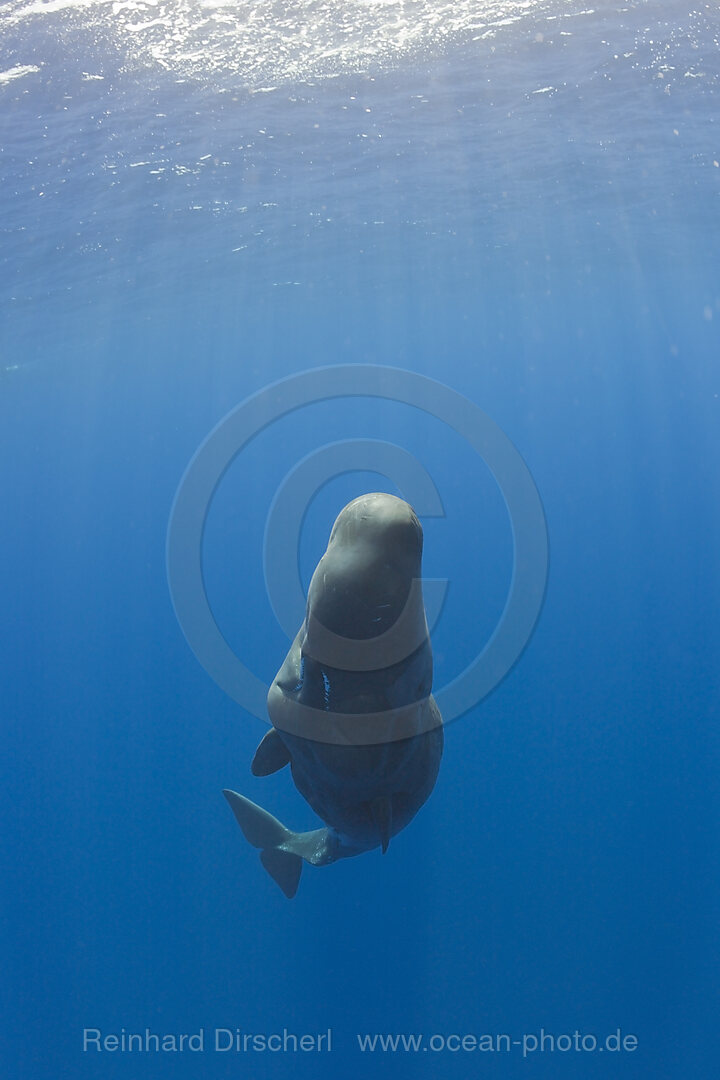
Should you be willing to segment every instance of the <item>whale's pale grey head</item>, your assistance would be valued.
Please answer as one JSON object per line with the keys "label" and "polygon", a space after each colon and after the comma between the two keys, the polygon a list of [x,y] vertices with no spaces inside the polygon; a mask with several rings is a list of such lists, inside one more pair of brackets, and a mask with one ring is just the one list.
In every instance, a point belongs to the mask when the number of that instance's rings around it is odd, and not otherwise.
{"label": "whale's pale grey head", "polygon": [[335,521],[329,540],[328,552],[339,545],[363,550],[369,558],[394,560],[398,571],[414,573],[419,572],[423,541],[421,525],[412,507],[402,499],[386,493],[370,493],[358,497],[345,506]]}
{"label": "whale's pale grey head", "polygon": [[303,654],[340,670],[372,671],[403,661],[421,645],[427,636],[420,578],[423,540],[421,525],[411,506],[400,498],[384,493],[371,493],[355,499],[342,510],[333,527],[327,549],[317,567],[310,584],[302,648]]}
{"label": "whale's pale grey head", "polygon": [[328,546],[312,578],[303,623],[268,694],[268,710],[272,725],[286,733],[337,745],[376,745],[414,736],[439,724],[439,716],[431,703],[432,657],[423,603],[421,576],[422,529],[413,509],[401,499],[382,493],[371,493],[353,501],[341,511],[332,530]]}

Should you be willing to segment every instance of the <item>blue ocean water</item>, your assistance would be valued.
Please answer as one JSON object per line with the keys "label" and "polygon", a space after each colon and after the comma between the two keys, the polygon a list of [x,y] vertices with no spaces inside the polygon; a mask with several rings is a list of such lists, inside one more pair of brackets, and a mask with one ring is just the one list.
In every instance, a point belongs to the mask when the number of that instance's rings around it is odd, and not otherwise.
{"label": "blue ocean water", "polygon": [[[65,1077],[322,1077],[621,1076],[667,1080],[715,1075],[718,1050],[718,781],[720,297],[720,18],[711,4],[546,2],[228,3],[194,0],[11,0],[0,7],[1,353],[3,680],[3,1076],[25,1080]],[[296,830],[318,825],[285,772],[255,780],[248,766],[265,727],[214,684],[187,646],[168,593],[164,550],[172,503],[188,462],[213,427],[250,394],[302,371],[344,363],[397,367],[439,380],[481,407],[513,441],[533,474],[546,515],[551,561],[544,608],[524,655],[493,693],[448,727],[440,778],[428,803],[388,849],[304,873],[296,899],[286,901],[243,838],[220,792],[229,786],[258,801]],[[221,630],[248,668],[269,684],[289,646],[268,599],[263,573],[264,522],[284,477],[304,456],[338,439],[375,437],[402,446],[427,468],[442,497],[445,517],[425,519],[425,575],[449,580],[448,598],[433,634],[436,688],[449,683],[483,647],[501,614],[512,576],[512,537],[502,497],[487,467],[449,426],[404,404],[362,398],[312,403],[264,430],[228,470],[210,508],[203,551],[206,586]],[[306,586],[339,508],[357,493],[394,486],[366,472],[334,476],[310,502],[300,541],[289,535],[286,552]],[[82,1050],[84,1030],[205,1034],[204,1052]],[[252,1034],[332,1032],[332,1051],[213,1050],[215,1028]],[[421,1049],[362,1051],[358,1035],[421,1033]],[[505,1034],[511,1048],[456,1050],[431,1036]],[[557,1039],[593,1034],[604,1053]],[[620,1030],[623,1050],[602,1041]]]}

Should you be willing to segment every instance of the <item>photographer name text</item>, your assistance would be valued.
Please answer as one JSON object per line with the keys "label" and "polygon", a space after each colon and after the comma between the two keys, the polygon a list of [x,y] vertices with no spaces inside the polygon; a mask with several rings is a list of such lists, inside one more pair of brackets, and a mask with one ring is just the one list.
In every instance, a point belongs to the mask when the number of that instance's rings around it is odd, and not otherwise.
{"label": "photographer name text", "polygon": [[243,1053],[250,1052],[324,1052],[332,1052],[332,1030],[328,1028],[325,1032],[296,1034],[285,1028],[278,1032],[266,1033],[246,1033],[237,1028],[218,1027],[208,1032],[203,1027],[194,1032],[174,1033],[158,1033],[147,1028],[142,1032],[129,1032],[123,1028],[118,1032],[105,1032],[96,1028],[83,1028],[82,1048],[85,1053],[152,1053],[163,1052],[168,1053],[187,1052],[200,1053],[208,1051],[220,1053],[233,1052]]}

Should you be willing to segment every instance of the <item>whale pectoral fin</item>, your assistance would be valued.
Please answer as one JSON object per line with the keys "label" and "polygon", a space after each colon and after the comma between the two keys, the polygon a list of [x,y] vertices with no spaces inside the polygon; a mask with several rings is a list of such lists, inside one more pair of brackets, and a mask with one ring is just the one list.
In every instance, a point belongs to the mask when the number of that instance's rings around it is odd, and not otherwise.
{"label": "whale pectoral fin", "polygon": [[275,728],[271,728],[265,735],[258,746],[251,765],[251,770],[254,776],[264,776],[269,775],[279,770],[288,764],[290,760],[290,754],[285,744]]}
{"label": "whale pectoral fin", "polygon": [[260,861],[270,875],[280,887],[287,898],[291,899],[295,896],[299,884],[302,868],[302,857],[277,849],[267,849],[260,852]]}
{"label": "whale pectoral fin", "polygon": [[261,850],[260,861],[288,898],[292,898],[297,891],[303,860],[315,866],[325,865],[335,860],[330,830],[324,828],[303,833],[296,833],[284,826],[281,822],[259,806],[238,793],[225,789],[223,792],[245,837],[251,845]]}
{"label": "whale pectoral fin", "polygon": [[387,851],[391,835],[392,823],[392,803],[389,797],[385,796],[376,798],[370,802],[370,810],[373,821],[377,827],[380,834],[383,854]]}

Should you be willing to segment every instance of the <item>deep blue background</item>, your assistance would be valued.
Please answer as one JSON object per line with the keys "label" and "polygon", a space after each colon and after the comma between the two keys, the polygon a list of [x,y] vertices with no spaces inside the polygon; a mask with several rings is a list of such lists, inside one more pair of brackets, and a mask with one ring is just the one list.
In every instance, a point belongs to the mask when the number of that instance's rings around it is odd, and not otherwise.
{"label": "deep blue background", "polygon": [[[6,69],[42,55],[41,71],[1,84],[3,189],[1,431],[3,748],[3,1058],[11,1078],[388,1075],[393,1077],[544,1076],[711,1077],[718,1061],[718,788],[720,280],[717,21],[660,4],[635,4],[562,23],[534,13],[485,41],[458,40],[385,70],[233,97],[162,72],[124,72],[117,55],[42,53],[50,30],[35,22],[8,29]],[[173,614],[164,573],[164,542],[173,496],[188,461],[211,427],[248,394],[287,374],[340,362],[391,364],[431,375],[467,395],[500,424],[527,460],[545,504],[552,555],[546,604],[533,639],[515,669],[490,698],[448,729],[440,779],[428,806],[388,850],[306,873],[291,904],[258,865],[219,792],[228,785],[260,801],[295,829],[313,827],[313,817],[284,774],[255,781],[248,766],[264,728],[219,691],[191,655]],[[451,579],[449,600],[434,638],[437,686],[455,675],[491,633],[509,582],[510,538],[500,499],[483,467],[452,433],[407,408],[348,402],[291,417],[227,475],[210,516],[205,554],[208,586],[223,629],[247,664],[269,682],[288,646],[271,613],[262,580],[262,530],[274,489],[299,458],[333,438],[375,436],[407,446],[434,475],[447,517],[426,523],[426,574]],[[194,1031],[201,1027],[335,1032],[333,1055],[82,1055],[81,1029]],[[360,1055],[356,1032],[613,1032],[619,1027],[640,1040],[635,1054],[456,1055]],[[299,552],[306,581],[342,502],[378,478],[336,479],[311,505]],[[213,154],[206,171],[151,173],[136,160],[195,161]],[[381,138],[360,139],[368,107]],[[80,77],[102,67],[104,82]]]}

